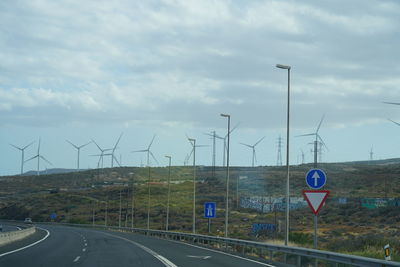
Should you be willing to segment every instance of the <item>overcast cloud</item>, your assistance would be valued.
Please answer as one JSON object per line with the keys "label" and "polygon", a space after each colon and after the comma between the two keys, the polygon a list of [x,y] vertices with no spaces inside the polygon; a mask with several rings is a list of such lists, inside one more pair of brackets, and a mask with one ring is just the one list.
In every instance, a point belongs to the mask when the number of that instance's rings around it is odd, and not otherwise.
{"label": "overcast cloud", "polygon": [[[121,127],[166,127],[175,130],[200,132],[206,129],[224,129],[218,114],[222,112],[230,113],[236,122],[240,121],[242,129],[261,137],[268,131],[285,133],[287,73],[274,67],[276,63],[292,65],[292,126],[298,134],[313,130],[323,113],[328,115],[324,126],[328,129],[377,126],[386,122],[387,118],[400,119],[400,109],[382,104],[382,101],[400,101],[400,60],[398,50],[400,46],[400,4],[396,1],[222,1],[205,0],[115,1],[66,1],[33,0],[29,1],[1,1],[0,6],[0,126],[10,134],[19,127],[44,128],[73,127],[93,125],[117,125]],[[341,160],[338,153],[332,160]]]}

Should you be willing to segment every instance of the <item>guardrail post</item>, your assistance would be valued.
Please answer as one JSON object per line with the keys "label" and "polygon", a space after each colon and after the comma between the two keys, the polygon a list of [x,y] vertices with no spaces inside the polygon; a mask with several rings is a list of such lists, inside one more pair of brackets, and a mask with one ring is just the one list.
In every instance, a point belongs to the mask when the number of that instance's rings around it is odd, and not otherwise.
{"label": "guardrail post", "polygon": [[296,266],[301,266],[301,255],[298,255],[297,257],[297,261]]}

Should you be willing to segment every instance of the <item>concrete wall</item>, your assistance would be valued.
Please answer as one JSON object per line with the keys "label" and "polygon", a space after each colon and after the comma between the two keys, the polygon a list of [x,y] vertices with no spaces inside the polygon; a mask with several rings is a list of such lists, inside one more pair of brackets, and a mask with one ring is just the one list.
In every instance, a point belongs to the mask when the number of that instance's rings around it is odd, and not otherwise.
{"label": "concrete wall", "polygon": [[35,233],[36,229],[34,226],[22,230],[0,233],[0,246],[25,238]]}

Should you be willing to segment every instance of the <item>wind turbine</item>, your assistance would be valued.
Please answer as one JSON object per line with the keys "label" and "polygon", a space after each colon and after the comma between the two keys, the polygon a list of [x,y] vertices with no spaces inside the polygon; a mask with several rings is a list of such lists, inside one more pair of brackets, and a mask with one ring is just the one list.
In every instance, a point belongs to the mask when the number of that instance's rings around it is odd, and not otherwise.
{"label": "wind turbine", "polygon": [[316,167],[318,159],[317,160],[318,154],[318,142],[321,142],[321,145],[326,146],[324,147],[328,149],[326,145],[322,139],[319,134],[319,130],[324,119],[325,115],[326,114],[324,114],[321,119],[316,130],[316,132],[307,134],[299,135],[296,137],[307,136],[315,136],[315,140],[313,144],[314,144],[314,167]]}
{"label": "wind turbine", "polygon": [[373,156],[374,154],[373,150],[373,146],[371,146],[371,149],[369,153],[370,158],[369,156],[370,163],[370,165],[373,160]]}
{"label": "wind turbine", "polygon": [[22,152],[21,165],[21,175],[23,175],[24,158],[24,150],[33,144],[36,141],[34,141],[29,144],[21,148],[22,147],[18,147],[12,144],[10,144],[10,145],[19,150]]}
{"label": "wind turbine", "polygon": [[150,149],[153,142],[156,136],[155,133],[150,143],[147,148],[147,149],[132,151],[132,153],[141,152],[147,152],[147,166],[150,166],[150,154],[153,159],[154,159],[157,164],[159,164],[157,160],[153,154]]}
{"label": "wind turbine", "polygon": [[101,153],[102,154],[96,155],[90,155],[93,156],[99,156],[99,160],[97,166],[99,169],[100,167],[100,160],[101,162],[101,168],[103,168],[103,158],[106,154],[103,153],[111,150],[113,149],[103,149],[92,139],[90,140],[97,146]]}
{"label": "wind turbine", "polygon": [[67,142],[77,149],[77,170],[79,171],[80,155],[80,149],[86,146],[92,142],[89,142],[80,146],[78,146],[74,144],[68,140],[65,141]]}
{"label": "wind turbine", "polygon": [[252,167],[254,167],[254,164],[256,160],[257,162],[256,158],[256,154],[255,147],[266,137],[264,136],[253,145],[246,144],[244,143],[239,143],[241,144],[248,147],[252,149]]}
{"label": "wind turbine", "polygon": [[40,165],[40,159],[41,159],[50,164],[51,165],[53,164],[45,158],[45,157],[40,154],[40,148],[41,140],[39,137],[39,140],[37,154],[24,162],[27,162],[36,158],[37,158],[37,173],[38,177],[40,175],[39,171]]}
{"label": "wind turbine", "polygon": [[114,154],[115,151],[118,145],[123,134],[124,133],[121,133],[115,145],[112,149],[112,152],[110,153],[111,157],[111,167],[113,167],[114,159],[115,159],[120,167],[121,167],[120,163],[119,163]]}

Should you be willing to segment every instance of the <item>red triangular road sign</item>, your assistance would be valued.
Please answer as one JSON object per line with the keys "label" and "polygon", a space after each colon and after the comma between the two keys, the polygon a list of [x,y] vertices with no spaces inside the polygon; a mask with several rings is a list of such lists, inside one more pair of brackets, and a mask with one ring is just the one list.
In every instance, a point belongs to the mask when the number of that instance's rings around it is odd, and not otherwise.
{"label": "red triangular road sign", "polygon": [[329,190],[303,190],[302,193],[307,202],[311,209],[314,214],[317,215],[325,201],[328,196],[330,192]]}

